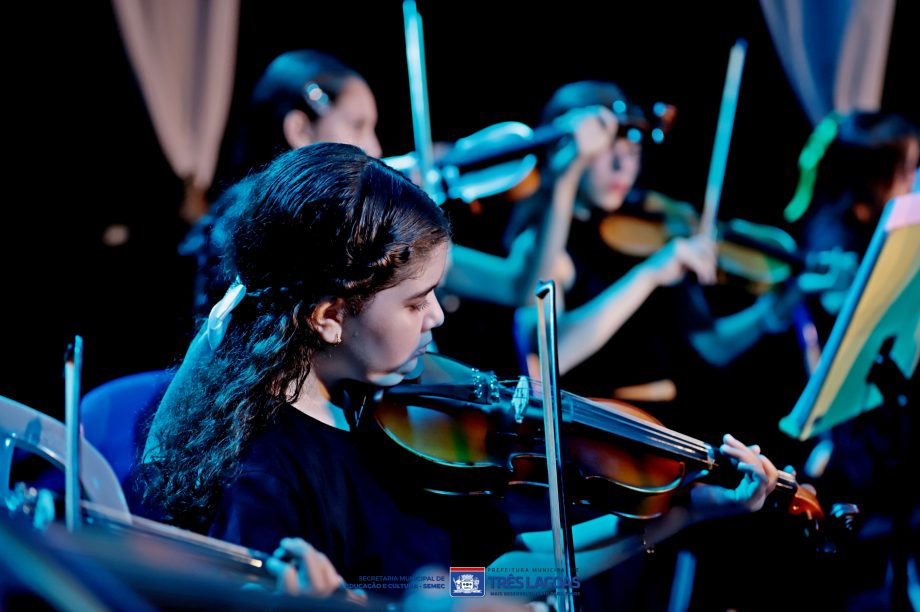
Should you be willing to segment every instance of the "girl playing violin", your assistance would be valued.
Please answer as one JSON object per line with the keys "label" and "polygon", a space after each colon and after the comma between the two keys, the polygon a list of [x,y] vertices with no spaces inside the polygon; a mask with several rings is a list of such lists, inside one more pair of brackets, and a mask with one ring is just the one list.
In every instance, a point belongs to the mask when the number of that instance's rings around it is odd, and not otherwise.
{"label": "girl playing violin", "polygon": [[[705,285],[716,280],[716,255],[714,242],[706,237],[673,238],[647,259],[621,253],[607,244],[601,232],[607,220],[635,209],[667,214],[668,223],[689,227],[696,221],[693,207],[635,187],[642,163],[642,130],[630,127],[628,122],[645,123],[644,115],[613,82],[584,81],[567,84],[556,91],[544,109],[544,123],[577,109],[602,108],[622,109],[624,125],[602,150],[565,156],[565,150],[552,156],[542,187],[532,199],[521,203],[510,228],[511,235],[528,224],[527,217],[551,202],[568,236],[549,248],[557,247],[552,266],[544,269],[545,276],[554,278],[565,291],[558,318],[560,371],[563,386],[584,395],[644,402],[668,402],[678,397],[679,362],[699,354],[709,364],[725,365],[750,346],[765,332],[786,329],[781,309],[777,308],[777,294],[768,293],[750,307],[728,317],[714,319],[694,284],[681,282],[689,272]],[[528,308],[517,313],[517,334],[521,355],[527,355],[532,369],[535,312]]]}
{"label": "girl playing violin", "polygon": [[[440,209],[408,179],[354,146],[319,142],[284,154],[245,181],[239,197],[225,219],[228,242],[224,261],[237,281],[213,309],[157,410],[144,454],[143,481],[146,502],[163,510],[171,522],[257,549],[273,550],[284,537],[302,538],[313,547],[287,541],[283,547],[307,555],[306,564],[320,572],[320,583],[359,582],[362,576],[408,575],[423,565],[544,567],[553,564],[548,534],[514,535],[500,516],[482,514],[474,523],[451,530],[432,524],[424,507],[405,507],[385,482],[373,477],[375,458],[366,454],[354,434],[355,417],[344,402],[343,387],[351,381],[382,387],[394,385],[413,375],[444,315],[433,292],[446,271],[450,228]],[[704,484],[691,490],[691,507],[705,517],[760,508],[777,481],[776,469],[758,450],[727,436],[721,450],[736,462],[744,477],[734,489]],[[590,547],[579,559],[579,573],[585,578],[611,564],[613,557],[597,545],[614,537],[616,520],[608,516],[576,527],[575,546]]]}

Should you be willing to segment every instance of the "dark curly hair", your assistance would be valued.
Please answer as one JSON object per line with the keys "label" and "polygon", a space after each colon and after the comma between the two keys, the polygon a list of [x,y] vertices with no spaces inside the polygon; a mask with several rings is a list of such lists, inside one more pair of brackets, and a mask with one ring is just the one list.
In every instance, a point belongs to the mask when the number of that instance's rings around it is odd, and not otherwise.
{"label": "dark curly hair", "polygon": [[237,475],[239,456],[252,435],[266,426],[284,403],[298,396],[322,341],[307,320],[323,296],[341,297],[355,315],[380,291],[416,274],[419,266],[433,249],[449,241],[450,229],[445,216],[427,195],[403,176],[350,144],[320,143],[282,154],[262,171],[248,179],[225,219],[228,242],[224,265],[247,286],[247,295],[234,310],[224,338],[215,351],[191,351],[157,410],[140,477],[144,505],[168,521],[192,529],[202,529],[209,523],[219,491]]}
{"label": "dark curly hair", "polygon": [[261,169],[276,156],[291,149],[283,128],[285,115],[294,110],[303,111],[312,122],[319,119],[316,109],[308,103],[305,94],[305,86],[309,83],[319,86],[328,98],[325,104],[334,105],[341,91],[350,80],[366,81],[358,72],[331,55],[310,49],[286,51],[275,58],[264,71],[255,86],[243,119],[240,123],[227,159],[223,161],[209,197],[213,200],[209,212],[192,227],[178,249],[181,255],[195,256],[197,268],[194,294],[193,313],[197,319],[206,316],[212,305],[219,299],[232,280],[222,277],[219,258],[223,250],[220,220],[244,190],[240,182],[252,172]]}

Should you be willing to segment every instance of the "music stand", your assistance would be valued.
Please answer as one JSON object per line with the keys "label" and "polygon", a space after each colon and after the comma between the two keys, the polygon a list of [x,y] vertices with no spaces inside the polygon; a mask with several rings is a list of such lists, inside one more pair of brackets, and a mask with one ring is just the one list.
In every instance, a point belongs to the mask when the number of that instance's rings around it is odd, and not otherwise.
{"label": "music stand", "polygon": [[[899,429],[891,441],[895,460],[895,482],[910,482],[905,466],[911,425],[908,401],[909,387],[920,356],[920,194],[910,194],[894,199],[887,204],[815,371],[794,408],[780,423],[780,430],[803,441],[826,431],[863,413],[884,406],[897,416]],[[907,504],[899,504],[893,515],[891,534],[892,548],[891,606],[893,610],[909,610],[908,581],[908,542],[911,538],[909,521],[910,509]]]}
{"label": "music stand", "polygon": [[910,194],[894,199],[887,204],[814,373],[792,411],[780,421],[780,430],[795,438],[806,440],[890,401],[899,402],[897,396],[906,395],[907,382],[917,365],[920,354],[920,229],[920,194]]}

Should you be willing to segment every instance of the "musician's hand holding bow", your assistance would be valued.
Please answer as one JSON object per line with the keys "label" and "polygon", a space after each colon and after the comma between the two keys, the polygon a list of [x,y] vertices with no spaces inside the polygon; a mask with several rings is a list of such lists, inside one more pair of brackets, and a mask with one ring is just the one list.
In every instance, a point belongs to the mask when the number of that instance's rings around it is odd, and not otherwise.
{"label": "musician's hand holding bow", "polygon": [[702,284],[713,284],[716,279],[716,266],[717,260],[715,244],[711,238],[701,235],[690,238],[674,238],[641,265],[639,269],[650,276],[655,286],[665,286],[672,285],[680,281],[688,271],[693,272]]}
{"label": "musician's hand holding bow", "polygon": [[550,166],[556,174],[571,174],[575,179],[579,178],[589,163],[609,149],[617,133],[619,124],[616,117],[610,109],[600,106],[574,109],[559,117],[554,121],[555,125],[571,134],[572,138],[561,141],[551,158]]}
{"label": "musician's hand holding bow", "polygon": [[305,595],[315,597],[327,597],[339,591],[344,592],[347,599],[357,603],[366,603],[367,597],[363,591],[347,590],[343,579],[325,554],[317,550],[302,538],[284,538],[272,556],[267,562],[267,568],[278,579],[278,590],[288,595]]}

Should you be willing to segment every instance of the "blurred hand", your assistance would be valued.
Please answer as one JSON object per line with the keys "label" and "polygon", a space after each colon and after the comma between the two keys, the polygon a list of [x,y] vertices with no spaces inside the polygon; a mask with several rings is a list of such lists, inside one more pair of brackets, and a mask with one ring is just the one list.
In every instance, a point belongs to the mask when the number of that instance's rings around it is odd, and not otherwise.
{"label": "blurred hand", "polygon": [[572,109],[554,121],[556,126],[572,134],[572,138],[563,140],[562,145],[553,156],[551,166],[556,173],[561,173],[564,169],[568,168],[577,160],[586,164],[599,155],[609,150],[612,145],[618,129],[618,121],[610,109],[600,106]]}
{"label": "blurred hand", "polygon": [[701,284],[713,284],[716,279],[716,247],[713,240],[700,234],[691,238],[674,238],[652,256],[643,264],[653,275],[656,285],[661,286],[672,285],[682,280],[687,271],[692,271]]}
{"label": "blurred hand", "polygon": [[611,146],[618,129],[618,121],[610,109],[600,106],[595,106],[589,108],[570,111],[574,125],[573,131],[579,158],[590,160],[598,155],[607,151]]}
{"label": "blurred hand", "polygon": [[817,271],[803,273],[799,278],[799,286],[805,293],[833,289],[847,289],[855,277],[860,261],[857,253],[836,248],[831,250],[820,251],[809,254],[808,259],[809,267]]}
{"label": "blurred hand", "polygon": [[[345,582],[326,555],[320,552],[302,538],[284,538],[272,556],[267,562],[267,569],[277,578],[278,590],[289,595],[307,595],[315,597],[326,597],[339,590],[343,590]],[[366,595],[353,591],[347,591],[347,597],[358,602],[366,601]]]}
{"label": "blurred hand", "polygon": [[763,326],[768,333],[777,333],[787,330],[793,322],[795,308],[808,294],[817,294],[822,306],[828,314],[837,315],[849,291],[858,267],[858,259],[855,253],[845,252],[838,249],[813,253],[808,257],[815,271],[807,271],[800,274],[791,282],[779,284],[768,296],[772,296],[772,301],[763,312]]}

